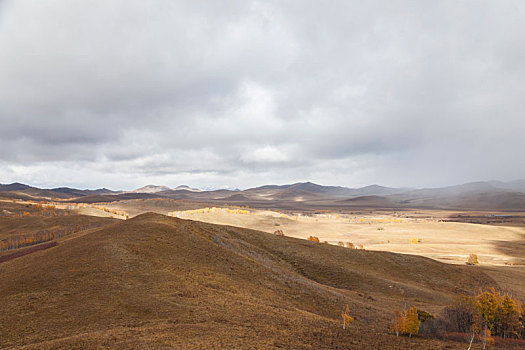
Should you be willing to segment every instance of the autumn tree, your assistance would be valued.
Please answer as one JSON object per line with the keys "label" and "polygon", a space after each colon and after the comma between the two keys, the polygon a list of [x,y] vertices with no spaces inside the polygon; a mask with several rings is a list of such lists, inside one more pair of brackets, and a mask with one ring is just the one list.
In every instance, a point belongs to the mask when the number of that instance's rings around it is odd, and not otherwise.
{"label": "autumn tree", "polygon": [[499,305],[502,301],[501,293],[495,292],[493,288],[491,291],[487,291],[480,294],[476,297],[476,301],[479,312],[480,317],[479,321],[482,328],[488,328],[494,335],[496,317]]}
{"label": "autumn tree", "polygon": [[343,329],[345,329],[350,326],[350,325],[354,320],[354,318],[353,317],[349,315],[350,311],[348,303],[345,310],[346,311],[342,313],[343,321]]}
{"label": "autumn tree", "polygon": [[393,330],[396,334],[396,336],[399,336],[399,334],[404,332],[405,326],[405,318],[403,314],[399,311],[396,311],[396,313],[394,317],[392,328]]}
{"label": "autumn tree", "polygon": [[478,257],[476,254],[470,254],[467,261],[467,265],[475,265],[479,264]]}
{"label": "autumn tree", "polygon": [[448,322],[450,324],[450,328],[458,332],[464,333],[469,332],[472,328],[477,317],[477,307],[475,299],[472,297],[463,295],[457,298],[452,305],[445,308],[444,313],[445,318]]}
{"label": "autumn tree", "polygon": [[404,332],[410,335],[408,336],[410,337],[413,335],[417,335],[419,331],[420,321],[418,317],[418,315],[417,308],[414,306],[406,311],[405,314],[405,325]]}
{"label": "autumn tree", "polygon": [[513,300],[509,295],[505,295],[501,303],[498,307],[497,313],[495,319],[494,330],[495,334],[500,334],[503,338],[514,337],[518,338],[520,335],[520,329],[524,326],[520,319],[523,313],[522,307],[521,303],[517,300]]}
{"label": "autumn tree", "polygon": [[507,294],[503,295],[492,288],[490,291],[480,292],[475,297],[465,296],[458,298],[452,306],[445,308],[444,312],[445,320],[448,322],[450,331],[465,333],[476,332],[484,345],[491,343],[491,336],[500,336],[504,338],[520,338],[525,332],[525,316],[521,302]]}
{"label": "autumn tree", "polygon": [[419,331],[419,327],[421,323],[418,317],[418,311],[415,306],[408,309],[403,313],[397,311],[395,315],[392,327],[397,336],[400,334],[406,334],[410,337],[413,335],[417,335]]}

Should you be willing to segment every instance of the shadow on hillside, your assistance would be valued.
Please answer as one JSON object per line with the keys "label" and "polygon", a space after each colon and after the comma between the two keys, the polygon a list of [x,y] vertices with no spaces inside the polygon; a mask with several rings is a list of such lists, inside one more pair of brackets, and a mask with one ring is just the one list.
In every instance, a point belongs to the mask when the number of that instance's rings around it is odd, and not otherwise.
{"label": "shadow on hillside", "polygon": [[521,234],[519,239],[511,241],[492,241],[492,244],[498,252],[503,254],[511,259],[508,264],[511,265],[525,265],[525,234]]}

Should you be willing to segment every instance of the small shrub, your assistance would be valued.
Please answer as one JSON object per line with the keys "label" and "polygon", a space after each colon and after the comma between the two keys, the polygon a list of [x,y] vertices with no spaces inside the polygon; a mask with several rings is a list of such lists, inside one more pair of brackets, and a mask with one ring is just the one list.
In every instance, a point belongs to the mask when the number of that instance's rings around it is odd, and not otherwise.
{"label": "small shrub", "polygon": [[419,330],[419,334],[440,335],[446,333],[450,326],[449,325],[444,319],[440,318],[433,318],[421,323]]}
{"label": "small shrub", "polygon": [[470,254],[466,263],[468,265],[475,265],[479,264],[478,257],[476,254]]}
{"label": "small shrub", "polygon": [[355,249],[356,249],[355,245],[354,244],[350,242],[346,242],[346,248]]}
{"label": "small shrub", "polygon": [[285,236],[283,231],[281,230],[276,230],[274,233],[275,235],[280,236]]}
{"label": "small shrub", "polygon": [[423,310],[419,310],[419,309],[417,310],[418,318],[422,323],[423,323],[428,321],[435,318],[434,317],[432,314],[431,314]]}
{"label": "small shrub", "polygon": [[478,312],[476,302],[473,297],[465,296],[461,296],[455,300],[454,304],[444,309],[444,317],[449,325],[448,331],[463,333],[468,333],[471,329],[474,324],[475,318]]}
{"label": "small shrub", "polygon": [[310,241],[317,242],[319,243],[320,241],[318,237],[314,236],[309,236],[307,239]]}
{"label": "small shrub", "polygon": [[344,243],[342,242],[338,242],[338,246],[343,247],[344,247]]}

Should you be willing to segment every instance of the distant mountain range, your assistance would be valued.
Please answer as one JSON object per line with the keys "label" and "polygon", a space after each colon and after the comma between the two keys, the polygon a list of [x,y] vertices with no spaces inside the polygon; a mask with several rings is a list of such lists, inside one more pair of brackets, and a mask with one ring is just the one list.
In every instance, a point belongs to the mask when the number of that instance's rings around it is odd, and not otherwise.
{"label": "distant mountain range", "polygon": [[48,189],[43,189],[19,183],[14,183],[5,185],[0,184],[0,195],[17,198],[17,195],[21,195],[32,198],[64,199],[94,195],[98,195],[115,194],[119,192],[104,188],[93,190],[81,190],[67,187],[63,187]]}
{"label": "distant mountain range", "polygon": [[377,208],[392,209],[425,208],[431,209],[508,210],[521,211],[525,210],[525,179],[507,182],[496,181],[474,182],[447,187],[418,189],[410,188],[393,188],[374,185],[358,188],[351,188],[336,186],[324,186],[310,182],[281,185],[268,185],[242,190],[219,190],[205,191],[183,185],[172,189],[166,186],[148,185],[132,191],[114,191],[104,188],[93,190],[83,190],[66,187],[43,189],[19,183],[0,185],[0,197],[9,198],[55,200],[82,202],[105,202],[131,199],[168,198],[178,200],[188,200],[209,203],[244,205],[265,208],[287,208],[291,209],[310,208]]}

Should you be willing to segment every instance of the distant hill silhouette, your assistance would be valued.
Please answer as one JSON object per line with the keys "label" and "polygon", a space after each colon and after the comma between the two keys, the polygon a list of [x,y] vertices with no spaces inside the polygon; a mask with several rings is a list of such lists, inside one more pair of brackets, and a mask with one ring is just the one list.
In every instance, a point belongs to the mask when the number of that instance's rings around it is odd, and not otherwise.
{"label": "distant hill silhouette", "polygon": [[525,179],[508,182],[495,181],[473,182],[459,185],[436,188],[426,188],[420,189],[384,187],[376,184],[359,188],[349,188],[338,186],[325,186],[309,182],[281,185],[268,185],[242,190],[223,190],[203,191],[184,185],[171,189],[165,186],[149,185],[130,192],[112,191],[104,188],[95,190],[81,190],[65,187],[50,189],[42,189],[19,183],[0,185],[0,197],[42,200],[58,199],[79,202],[108,202],[129,199],[164,198],[191,200],[210,203],[221,203],[234,202],[239,205],[249,205],[255,207],[269,207],[282,208],[301,207],[320,208],[357,207],[361,206],[369,208],[416,208],[518,211],[525,210]]}

